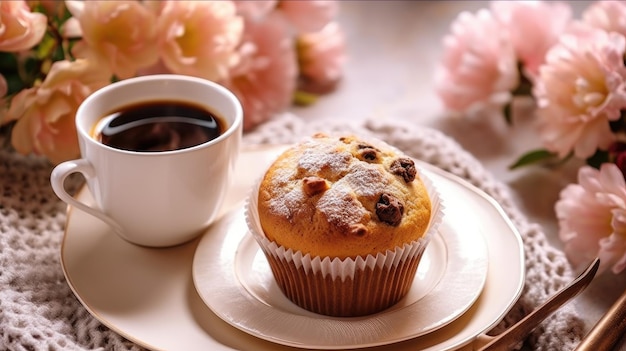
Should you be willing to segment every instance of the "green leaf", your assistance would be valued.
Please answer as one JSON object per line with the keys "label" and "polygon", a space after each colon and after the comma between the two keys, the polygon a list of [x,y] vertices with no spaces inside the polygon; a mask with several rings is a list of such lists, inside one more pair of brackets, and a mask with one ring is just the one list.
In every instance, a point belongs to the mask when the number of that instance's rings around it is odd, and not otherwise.
{"label": "green leaf", "polygon": [[586,164],[592,167],[599,169],[601,165],[601,164],[611,162],[609,159],[609,153],[606,151],[601,150],[597,150],[592,156],[586,159]]}
{"label": "green leaf", "polygon": [[317,94],[313,94],[298,90],[298,91],[295,92],[294,96],[294,100],[293,100],[296,105],[303,106],[307,106],[312,104],[316,102],[318,98]]}
{"label": "green leaf", "polygon": [[18,63],[15,54],[6,52],[0,52],[0,71],[4,74],[9,71],[16,72]]}
{"label": "green leaf", "polygon": [[512,103],[509,103],[504,106],[503,113],[506,123],[510,126],[513,124],[512,119]]}
{"label": "green leaf", "polygon": [[42,39],[36,49],[36,57],[41,60],[51,56],[53,52],[56,48],[56,39],[49,34],[46,34]]}
{"label": "green leaf", "polygon": [[551,161],[557,161],[558,159],[557,155],[544,149],[537,149],[539,150],[534,150],[527,153],[523,155],[517,160],[512,164],[509,167],[511,170],[519,168],[523,166]]}
{"label": "green leaf", "polygon": [[8,89],[7,95],[13,95],[26,88],[28,88],[17,73],[18,72],[14,72],[7,74],[4,76],[7,83]]}

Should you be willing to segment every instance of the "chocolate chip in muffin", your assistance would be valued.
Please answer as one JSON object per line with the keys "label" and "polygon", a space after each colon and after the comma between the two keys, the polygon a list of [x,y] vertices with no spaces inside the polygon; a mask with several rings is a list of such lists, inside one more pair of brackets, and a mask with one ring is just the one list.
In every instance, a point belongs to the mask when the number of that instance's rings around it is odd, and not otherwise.
{"label": "chocolate chip in muffin", "polygon": [[383,193],[380,197],[375,207],[377,216],[378,216],[379,220],[393,226],[397,226],[401,223],[404,208],[402,203],[396,198],[394,196],[387,193]]}
{"label": "chocolate chip in muffin", "polygon": [[413,160],[409,158],[398,158],[391,163],[390,169],[391,173],[402,177],[407,183],[411,182],[415,179],[417,171],[416,170],[415,164]]}
{"label": "chocolate chip in muffin", "polygon": [[358,156],[362,159],[368,161],[376,161],[379,157],[379,155],[378,155],[380,151],[376,148],[368,144],[360,143],[362,144],[358,144],[357,149]]}
{"label": "chocolate chip in muffin", "polygon": [[319,177],[314,176],[310,176],[303,179],[303,190],[308,196],[312,196],[322,192],[328,189],[329,187],[325,180]]}

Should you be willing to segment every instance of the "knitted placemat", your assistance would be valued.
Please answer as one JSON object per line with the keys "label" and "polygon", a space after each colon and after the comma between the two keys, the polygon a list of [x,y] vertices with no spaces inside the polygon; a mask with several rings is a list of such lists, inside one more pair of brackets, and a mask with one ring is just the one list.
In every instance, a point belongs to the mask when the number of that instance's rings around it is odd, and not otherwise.
{"label": "knitted placemat", "polygon": [[[74,296],[64,278],[60,262],[60,249],[66,217],[66,205],[55,196],[49,184],[49,178],[52,167],[46,160],[31,156],[25,157],[6,150],[0,151],[0,350],[138,350],[142,349],[107,328],[89,314]],[[384,140],[414,157],[430,163],[467,180],[493,197],[502,207],[522,235],[525,251],[526,283],[521,297],[504,319],[491,333],[496,334],[513,324],[570,281],[573,273],[563,253],[549,245],[541,227],[530,223],[516,207],[507,187],[498,181],[471,155],[452,139],[438,131],[402,121],[368,121],[356,124],[345,121],[327,121],[306,122],[289,114],[285,114],[244,136],[246,144],[291,143],[315,132],[351,132]],[[584,324],[567,305],[542,324],[524,343],[523,348],[534,350],[572,350],[582,338]],[[76,189],[81,185],[78,179],[68,185]]]}

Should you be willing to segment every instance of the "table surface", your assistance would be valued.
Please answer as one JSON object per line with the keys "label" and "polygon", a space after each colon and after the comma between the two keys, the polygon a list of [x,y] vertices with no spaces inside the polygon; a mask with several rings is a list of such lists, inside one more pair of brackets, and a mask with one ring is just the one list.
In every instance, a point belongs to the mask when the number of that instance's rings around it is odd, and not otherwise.
{"label": "table surface", "polygon": [[[470,118],[459,120],[446,116],[433,88],[433,73],[441,54],[441,40],[449,31],[449,26],[460,11],[473,11],[489,6],[487,1],[341,1],[340,20],[346,33],[349,57],[343,81],[335,92],[322,98],[313,106],[292,109],[294,113],[305,119],[342,118],[357,121],[368,119],[403,119],[439,130],[452,137],[484,164],[498,179],[509,187],[516,203],[530,221],[541,224],[551,244],[560,248],[553,206],[563,186],[576,181],[576,170],[579,165],[572,163],[558,169],[534,167],[512,171],[507,166],[523,153],[539,145],[528,114],[521,113],[514,117],[515,128],[508,127],[501,118]],[[596,277],[587,289],[571,303],[585,322],[586,331],[590,330],[601,317],[619,297],[626,287],[626,275],[616,275],[608,272]],[[569,1],[577,18],[590,1]],[[517,107],[522,111],[531,109],[525,101]],[[626,350],[623,344],[619,350]]]}

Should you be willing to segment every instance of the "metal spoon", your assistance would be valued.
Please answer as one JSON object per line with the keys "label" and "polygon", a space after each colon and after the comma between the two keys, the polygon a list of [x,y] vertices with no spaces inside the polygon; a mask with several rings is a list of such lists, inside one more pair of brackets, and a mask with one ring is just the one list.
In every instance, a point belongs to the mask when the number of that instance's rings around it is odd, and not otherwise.
{"label": "metal spoon", "polygon": [[510,350],[529,335],[541,322],[553,313],[560,307],[584,290],[593,279],[598,269],[600,261],[597,257],[579,276],[533,311],[506,331],[494,337],[483,334],[479,335],[471,345],[474,351]]}

